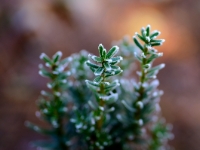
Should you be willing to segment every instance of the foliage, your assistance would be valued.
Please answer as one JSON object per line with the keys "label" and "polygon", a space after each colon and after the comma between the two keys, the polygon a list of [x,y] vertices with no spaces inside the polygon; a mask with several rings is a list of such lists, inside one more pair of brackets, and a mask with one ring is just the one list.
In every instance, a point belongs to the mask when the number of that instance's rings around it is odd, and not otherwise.
{"label": "foliage", "polygon": [[[40,133],[49,135],[52,141],[35,142],[35,146],[45,149],[62,150],[70,149],[71,150],[86,150],[84,149],[98,150],[102,149],[109,150],[115,149],[122,150],[141,150],[145,149],[152,150],[171,149],[167,142],[173,137],[171,133],[171,126],[164,122],[160,112],[159,100],[164,91],[158,89],[159,82],[156,76],[160,69],[164,68],[164,63],[153,67],[153,62],[164,54],[157,51],[154,47],[162,45],[164,39],[156,39],[160,32],[156,31],[150,32],[150,25],[141,29],[141,34],[136,33],[133,38],[134,44],[126,37],[120,41],[115,43],[118,46],[113,46],[108,52],[101,43],[98,48],[99,56],[90,54],[86,51],[82,51],[78,53],[61,60],[61,52],[57,52],[51,59],[46,54],[42,54],[40,58],[45,62],[46,70],[41,64],[39,74],[50,79],[50,81],[47,85],[51,92],[41,91],[42,96],[38,102],[39,112],[36,114],[45,121],[49,123],[50,129],[44,129],[29,122],[26,123],[27,126]],[[136,72],[138,77],[134,77],[132,74],[138,63],[140,67]]]}
{"label": "foliage", "polygon": [[71,58],[66,58],[60,61],[62,54],[61,52],[57,52],[52,58],[52,59],[47,56],[46,54],[42,53],[40,57],[40,59],[41,59],[45,62],[46,68],[41,64],[39,66],[40,69],[39,74],[44,77],[50,78],[50,82],[47,83],[47,87],[49,88],[50,92],[48,91],[41,91],[41,96],[38,102],[38,106],[39,110],[36,114],[41,119],[46,121],[50,126],[50,128],[48,129],[44,129],[29,122],[26,122],[26,125],[31,128],[37,132],[51,136],[52,140],[50,141],[38,141],[33,144],[37,147],[40,147],[48,149],[56,149],[58,150],[67,149],[68,146],[65,144],[68,143],[69,139],[74,136],[73,130],[74,127],[70,125],[69,121],[68,121],[71,116],[71,110],[69,110],[67,106],[69,105],[68,101],[67,100],[67,96],[65,92],[67,88],[67,79],[70,74],[70,72],[69,71],[65,71],[65,69],[71,60]]}

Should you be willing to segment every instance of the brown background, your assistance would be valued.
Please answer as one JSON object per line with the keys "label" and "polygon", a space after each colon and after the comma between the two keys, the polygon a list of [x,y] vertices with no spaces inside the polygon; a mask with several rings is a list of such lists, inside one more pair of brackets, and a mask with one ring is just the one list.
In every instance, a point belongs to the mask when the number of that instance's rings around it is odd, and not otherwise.
{"label": "brown background", "polygon": [[105,47],[109,48],[113,40],[119,40],[125,35],[131,36],[143,26],[151,24],[152,28],[162,31],[161,38],[166,39],[166,43],[158,50],[164,52],[164,57],[159,59],[157,63],[166,62],[166,68],[160,72],[158,77],[161,83],[160,88],[166,91],[161,101],[162,112],[168,122],[172,123],[174,127],[173,131],[175,135],[175,139],[170,143],[178,150],[200,150],[200,69],[199,65],[200,61],[200,46],[199,42],[200,36],[200,0],[101,0],[97,1],[91,0],[1,0],[0,3],[0,150],[35,150],[28,145],[30,141],[44,137],[24,127],[24,120],[30,120],[33,122],[41,124],[34,114],[37,109],[35,102],[41,90],[45,88],[46,81],[38,75],[39,56],[42,51],[50,55],[61,49],[65,57],[82,49],[86,49],[91,52],[96,52],[99,43],[103,43]]}

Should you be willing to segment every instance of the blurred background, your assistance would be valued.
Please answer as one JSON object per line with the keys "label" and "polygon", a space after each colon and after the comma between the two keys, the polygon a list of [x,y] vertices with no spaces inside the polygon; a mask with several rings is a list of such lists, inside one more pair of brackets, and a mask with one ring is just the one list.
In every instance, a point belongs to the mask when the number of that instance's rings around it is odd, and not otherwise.
{"label": "blurred background", "polygon": [[0,150],[35,150],[29,146],[29,142],[42,137],[42,136],[24,127],[24,121],[27,120],[40,124],[40,120],[35,117],[35,112],[37,109],[35,103],[40,93],[40,90],[45,88],[46,81],[38,75],[38,64],[42,62],[39,59],[40,53],[44,52],[51,55],[60,49],[66,57],[83,49],[96,53],[98,43],[103,43],[106,48],[110,48],[112,42],[120,39],[125,35],[132,37],[135,32],[139,32],[141,27],[151,24],[152,29],[160,30],[162,33],[160,37],[166,39],[166,41],[159,51],[164,52],[164,57],[157,60],[157,63],[166,62],[166,68],[161,71],[158,77],[161,83],[160,87],[165,93],[162,97],[161,102],[162,112],[167,121],[174,125],[173,133],[175,134],[175,139],[170,143],[178,150],[200,150],[200,52],[200,46],[199,42],[200,38],[200,0],[100,0],[102,1],[86,0],[82,1],[76,0],[0,0]]}

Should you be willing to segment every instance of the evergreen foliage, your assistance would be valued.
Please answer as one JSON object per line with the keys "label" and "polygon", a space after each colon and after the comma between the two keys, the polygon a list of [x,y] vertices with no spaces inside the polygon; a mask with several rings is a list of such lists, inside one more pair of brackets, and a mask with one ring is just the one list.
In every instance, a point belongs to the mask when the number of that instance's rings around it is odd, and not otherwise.
{"label": "evergreen foliage", "polygon": [[68,149],[68,145],[67,144],[69,139],[75,135],[73,132],[74,131],[73,126],[70,125],[70,123],[66,123],[67,121],[71,116],[70,110],[69,110],[67,106],[68,106],[67,96],[65,92],[67,88],[67,79],[70,75],[71,73],[69,71],[65,71],[65,69],[71,60],[71,58],[66,58],[62,60],[61,61],[62,54],[61,52],[57,52],[52,58],[52,59],[47,56],[47,55],[43,53],[40,55],[40,59],[42,59],[45,63],[45,68],[41,63],[39,66],[40,69],[39,74],[44,77],[48,78],[51,80],[47,84],[49,91],[41,91],[41,96],[38,102],[38,106],[39,110],[40,111],[36,112],[36,116],[45,121],[50,125],[50,129],[44,129],[29,122],[26,122],[26,125],[31,128],[37,132],[47,135],[51,136],[51,140],[49,141],[38,141],[33,143],[35,147],[40,147],[46,149],[59,150]]}
{"label": "evergreen foliage", "polygon": [[[42,65],[39,66],[40,69],[39,74],[50,79],[50,82],[46,85],[50,90],[41,92],[41,97],[38,103],[39,111],[35,114],[39,117],[50,124],[50,129],[45,129],[26,121],[26,125],[39,133],[49,135],[52,141],[44,141],[34,142],[34,146],[44,149],[55,150],[84,150],[88,149],[95,150],[131,150],[165,150],[172,149],[168,144],[168,140],[173,138],[171,131],[171,125],[165,123],[160,111],[159,101],[163,91],[158,89],[159,82],[156,76],[161,69],[165,67],[164,63],[153,67],[153,62],[164,54],[157,51],[154,47],[162,45],[165,40],[156,38],[161,33],[156,30],[151,33],[150,24],[146,27],[141,29],[141,34],[136,33],[132,42],[126,37],[114,45],[108,52],[101,43],[98,47],[99,56],[91,54],[84,50],[79,53],[71,55],[71,56],[61,60],[62,52],[57,52],[51,59],[45,54],[41,54],[40,58],[45,62],[46,68]],[[138,77],[133,77],[133,71],[137,72]],[[135,71],[137,63],[139,66],[139,70]]]}

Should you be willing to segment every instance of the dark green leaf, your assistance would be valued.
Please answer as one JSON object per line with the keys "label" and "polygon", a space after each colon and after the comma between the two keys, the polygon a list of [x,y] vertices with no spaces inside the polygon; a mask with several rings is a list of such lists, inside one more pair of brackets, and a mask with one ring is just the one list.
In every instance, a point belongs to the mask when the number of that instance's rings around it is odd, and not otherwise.
{"label": "dark green leaf", "polygon": [[98,87],[99,87],[99,83],[87,80],[86,79],[86,83],[93,86]]}
{"label": "dark green leaf", "polygon": [[98,76],[92,81],[95,82],[99,83],[103,80],[102,76]]}
{"label": "dark green leaf", "polygon": [[58,51],[57,53],[53,55],[53,62],[55,63],[59,61],[62,56],[62,52]]}
{"label": "dark green leaf", "polygon": [[103,49],[103,53],[102,58],[105,59],[106,57],[106,53],[107,53],[106,49]]}
{"label": "dark green leaf", "polygon": [[122,69],[118,66],[111,65],[111,68],[114,70],[119,70]]}
{"label": "dark green leaf", "polygon": [[149,36],[150,34],[150,25],[147,25],[146,30],[146,35]]}
{"label": "dark green leaf", "polygon": [[40,56],[40,60],[41,59],[45,62],[50,64],[51,66],[53,64],[50,58],[44,53],[43,52]]}
{"label": "dark green leaf", "polygon": [[119,56],[115,57],[111,58],[111,59],[113,62],[120,61],[123,59],[121,56]]}
{"label": "dark green leaf", "polygon": [[104,69],[103,67],[98,67],[100,68],[96,69],[95,73],[94,71],[95,76],[101,75],[103,73]]}
{"label": "dark green leaf", "polygon": [[103,62],[101,61],[103,60],[99,57],[93,55],[92,57],[91,55],[91,59],[99,63]]}
{"label": "dark green leaf", "polygon": [[88,101],[89,106],[93,109],[96,109],[96,105],[91,101]]}
{"label": "dark green leaf", "polygon": [[115,87],[118,87],[120,85],[118,81],[116,81],[112,82],[110,85],[106,85],[105,88],[106,91],[111,91],[115,89],[117,88]]}
{"label": "dark green leaf", "polygon": [[151,39],[156,37],[161,34],[160,33],[160,32],[156,30],[154,31],[153,32],[150,36]]}
{"label": "dark green leaf", "polygon": [[104,46],[101,44],[99,44],[98,48],[100,56],[103,58],[103,54]]}
{"label": "dark green leaf", "polygon": [[44,77],[53,78],[53,74],[49,72],[43,68],[41,70],[40,68],[39,74]]}
{"label": "dark green leaf", "polygon": [[154,59],[158,58],[158,55],[157,54],[153,54],[148,58],[147,63],[151,63]]}
{"label": "dark green leaf", "polygon": [[153,71],[149,72],[146,74],[146,78],[156,78],[156,76],[158,72],[158,70]]}
{"label": "dark green leaf", "polygon": [[111,72],[107,73],[106,73],[105,77],[108,77],[113,76],[119,74],[123,72],[123,70],[118,70],[114,71]]}
{"label": "dark green leaf", "polygon": [[118,94],[117,93],[113,93],[111,91],[109,95],[99,95],[101,99],[102,99],[108,103],[109,104],[116,102],[118,98]]}
{"label": "dark green leaf", "polygon": [[159,42],[158,42],[153,42],[152,41],[151,46],[159,46],[163,44]]}
{"label": "dark green leaf", "polygon": [[136,53],[134,53],[135,58],[140,62],[142,62],[142,60],[141,56],[140,56]]}
{"label": "dark green leaf", "polygon": [[86,64],[90,67],[95,68],[93,69],[98,69],[100,67],[97,65],[92,63],[88,60],[87,62],[86,60]]}
{"label": "dark green leaf", "polygon": [[151,42],[160,43],[162,43],[166,40],[162,39],[157,39],[159,40],[155,39],[151,39]]}
{"label": "dark green leaf", "polygon": [[93,91],[95,92],[100,90],[99,85],[97,82],[93,82],[88,80],[86,80],[86,83],[89,88]]}
{"label": "dark green leaf", "polygon": [[67,64],[72,61],[72,57],[67,57],[69,58],[66,58],[62,60],[61,60],[60,64],[65,66],[69,65]]}
{"label": "dark green leaf", "polygon": [[109,59],[113,57],[115,55],[116,55],[119,50],[119,47],[117,46],[113,46],[108,52],[106,56],[107,59]]}
{"label": "dark green leaf", "polygon": [[96,68],[90,67],[90,68],[92,71],[93,72],[97,71],[96,70]]}
{"label": "dark green leaf", "polygon": [[151,66],[151,64],[146,64],[144,65],[143,66],[144,69],[149,69]]}
{"label": "dark green leaf", "polygon": [[159,70],[164,68],[165,66],[165,64],[161,64],[159,65],[158,65],[154,67],[147,71],[149,72],[146,73],[150,73],[158,70],[159,72]]}
{"label": "dark green leaf", "polygon": [[65,71],[61,72],[58,76],[58,78],[63,80],[64,79],[65,79],[71,75],[71,72],[67,71]]}
{"label": "dark green leaf", "polygon": [[137,33],[136,35],[144,42],[146,42],[146,39]]}
{"label": "dark green leaf", "polygon": [[119,63],[121,61],[114,61],[109,64],[114,65],[115,65]]}
{"label": "dark green leaf", "polygon": [[136,37],[133,37],[133,39],[136,45],[143,51],[144,51],[144,48],[143,47],[139,42]]}
{"label": "dark green leaf", "polygon": [[111,67],[109,63],[107,62],[106,62],[102,65],[104,65],[105,69],[109,71],[110,69],[111,71]]}
{"label": "dark green leaf", "polygon": [[146,32],[144,28],[142,28],[141,31],[142,37],[145,38],[146,38]]}

